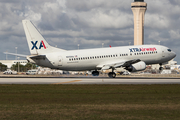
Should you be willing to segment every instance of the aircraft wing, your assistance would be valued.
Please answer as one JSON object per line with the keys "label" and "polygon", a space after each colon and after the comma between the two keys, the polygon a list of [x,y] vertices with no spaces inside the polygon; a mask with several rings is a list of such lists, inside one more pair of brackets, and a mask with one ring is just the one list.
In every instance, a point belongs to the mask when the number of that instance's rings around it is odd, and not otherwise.
{"label": "aircraft wing", "polygon": [[130,64],[134,64],[141,61],[140,59],[133,59],[135,60],[130,60],[125,62],[122,67],[126,67],[132,65]]}
{"label": "aircraft wing", "polygon": [[107,70],[113,68],[126,67],[132,65],[130,64],[134,64],[141,61],[140,59],[133,59],[135,60],[130,60],[126,61],[116,62],[108,64],[98,65],[97,67],[102,69],[100,70]]}

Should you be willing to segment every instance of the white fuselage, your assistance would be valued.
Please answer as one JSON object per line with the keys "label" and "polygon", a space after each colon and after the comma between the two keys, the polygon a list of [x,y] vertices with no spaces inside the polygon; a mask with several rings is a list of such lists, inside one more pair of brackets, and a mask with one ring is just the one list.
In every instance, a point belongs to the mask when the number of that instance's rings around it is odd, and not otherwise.
{"label": "white fuselage", "polygon": [[168,51],[168,48],[163,46],[157,45],[143,45],[139,46],[130,46],[106,48],[92,49],[81,50],[61,51],[57,51],[59,50],[52,52],[42,54],[45,55],[47,59],[43,60],[42,59],[38,60],[33,60],[36,64],[41,66],[48,67],[55,69],[58,69],[70,71],[74,71],[93,70],[97,70],[103,66],[108,64],[131,60],[136,59],[140,59],[140,60],[145,62],[147,65],[152,64],[159,64],[164,63],[174,58],[177,55],[172,51]]}

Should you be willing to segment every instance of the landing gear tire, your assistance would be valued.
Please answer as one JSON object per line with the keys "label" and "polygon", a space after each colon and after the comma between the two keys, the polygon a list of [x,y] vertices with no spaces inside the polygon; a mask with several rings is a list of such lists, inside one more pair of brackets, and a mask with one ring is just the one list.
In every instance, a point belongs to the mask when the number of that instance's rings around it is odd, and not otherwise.
{"label": "landing gear tire", "polygon": [[111,73],[108,73],[109,78],[115,78],[116,76],[117,75],[113,72],[109,72]]}
{"label": "landing gear tire", "polygon": [[163,67],[159,67],[159,70],[162,71],[163,69]]}
{"label": "landing gear tire", "polygon": [[99,72],[97,71],[93,71],[92,74],[94,76],[99,76]]}

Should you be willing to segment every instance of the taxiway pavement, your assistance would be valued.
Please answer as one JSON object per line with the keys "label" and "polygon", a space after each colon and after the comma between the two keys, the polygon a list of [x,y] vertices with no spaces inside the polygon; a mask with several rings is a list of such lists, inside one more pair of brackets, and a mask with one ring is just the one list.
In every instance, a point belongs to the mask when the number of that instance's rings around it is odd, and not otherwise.
{"label": "taxiway pavement", "polygon": [[112,79],[103,77],[101,78],[80,78],[76,77],[78,78],[0,78],[0,84],[180,84],[180,79],[178,78],[160,78],[162,79],[154,78],[153,79],[147,78],[130,78],[124,79],[126,78],[118,78]]}

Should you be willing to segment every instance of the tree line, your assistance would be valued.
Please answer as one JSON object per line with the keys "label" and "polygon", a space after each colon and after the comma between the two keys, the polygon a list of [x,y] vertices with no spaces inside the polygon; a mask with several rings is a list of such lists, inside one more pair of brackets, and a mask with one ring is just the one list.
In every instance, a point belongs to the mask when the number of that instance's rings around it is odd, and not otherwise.
{"label": "tree line", "polygon": [[[31,63],[27,63],[26,65],[23,65],[19,63],[19,71],[18,70],[18,63],[15,63],[17,64],[14,64],[11,66],[11,70],[17,71],[20,72],[27,72],[29,70],[37,68],[36,67],[36,65]],[[3,72],[1,71],[6,71],[7,69],[7,65],[3,65],[5,64],[0,63],[0,71]]]}
{"label": "tree line", "polygon": [[0,71],[3,71],[7,70],[7,65],[5,65],[1,63],[0,64]]}

